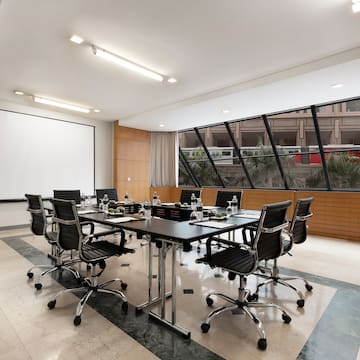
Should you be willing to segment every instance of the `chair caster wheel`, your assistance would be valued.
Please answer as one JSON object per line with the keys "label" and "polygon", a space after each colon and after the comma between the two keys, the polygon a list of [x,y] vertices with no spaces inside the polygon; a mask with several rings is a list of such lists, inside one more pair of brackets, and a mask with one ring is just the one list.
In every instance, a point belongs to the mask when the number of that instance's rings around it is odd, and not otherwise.
{"label": "chair caster wheel", "polygon": [[201,324],[201,329],[203,333],[207,333],[208,332],[210,328],[210,324],[204,323]]}
{"label": "chair caster wheel", "polygon": [[56,300],[51,300],[53,301],[49,301],[47,305],[50,310],[54,308],[56,304]]}
{"label": "chair caster wheel", "polygon": [[259,349],[261,350],[265,350],[267,346],[267,342],[265,338],[262,338],[258,340],[258,344],[257,344]]}
{"label": "chair caster wheel", "polygon": [[285,323],[287,324],[291,322],[291,320],[292,320],[290,316],[286,314],[282,314],[282,318],[284,322]]}
{"label": "chair caster wheel", "polygon": [[37,283],[33,286],[37,289],[35,290],[41,290],[42,286],[42,284],[41,283]]}
{"label": "chair caster wheel", "polygon": [[303,306],[304,308],[305,301],[303,299],[299,299],[298,301],[297,299],[297,303],[298,307],[302,308]]}
{"label": "chair caster wheel", "polygon": [[128,302],[123,302],[122,307],[122,311],[125,313],[129,312],[128,311]]}
{"label": "chair caster wheel", "polygon": [[214,300],[212,298],[208,297],[206,298],[206,302],[208,306],[212,306],[214,302]]}
{"label": "chair caster wheel", "polygon": [[73,322],[75,326],[79,326],[81,323],[81,316],[75,316],[74,320]]}
{"label": "chair caster wheel", "polygon": [[313,286],[309,284],[306,284],[305,287],[307,291],[311,292],[313,288]]}
{"label": "chair caster wheel", "polygon": [[28,272],[27,275],[28,278],[31,279],[33,278],[34,274],[32,272]]}
{"label": "chair caster wheel", "polygon": [[254,302],[258,301],[258,294],[256,293],[252,293],[254,294],[249,294],[247,300],[250,302]]}
{"label": "chair caster wheel", "polygon": [[92,266],[87,264],[86,266],[86,270],[89,271],[90,271],[92,267],[90,267]]}
{"label": "chair caster wheel", "polygon": [[127,283],[122,282],[121,285],[120,284],[122,290],[126,290],[128,285]]}

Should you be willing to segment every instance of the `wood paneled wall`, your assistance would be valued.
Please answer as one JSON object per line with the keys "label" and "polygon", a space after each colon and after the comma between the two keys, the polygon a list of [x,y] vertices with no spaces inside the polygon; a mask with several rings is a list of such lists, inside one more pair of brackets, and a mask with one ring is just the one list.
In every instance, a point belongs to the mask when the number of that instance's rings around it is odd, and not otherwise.
{"label": "wood paneled wall", "polygon": [[[289,218],[291,218],[295,202],[300,198],[304,198],[310,196],[314,196],[315,200],[312,206],[312,211],[314,215],[309,221],[309,232],[310,234],[343,239],[360,241],[360,193],[350,192],[295,191],[244,189],[241,207],[249,209],[260,209],[263,204],[288,200],[292,200],[292,205],[289,211]],[[157,191],[162,202],[176,202],[180,199],[181,188],[152,188],[149,192]],[[202,198],[204,205],[215,205],[217,191],[222,189],[206,188],[202,190]]]}
{"label": "wood paneled wall", "polygon": [[130,128],[118,126],[117,120],[114,124],[114,163],[113,186],[117,188],[119,198],[122,199],[125,193],[128,192],[130,198],[136,201],[143,201],[150,198],[149,185],[149,162],[150,140],[150,133],[146,131]]}

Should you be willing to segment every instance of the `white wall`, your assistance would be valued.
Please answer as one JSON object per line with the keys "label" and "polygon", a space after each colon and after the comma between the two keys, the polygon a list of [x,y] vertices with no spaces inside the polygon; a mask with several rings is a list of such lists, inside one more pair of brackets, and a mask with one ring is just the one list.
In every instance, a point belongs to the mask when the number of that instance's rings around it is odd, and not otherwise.
{"label": "white wall", "polygon": [[[41,109],[11,103],[0,100],[0,109],[4,110],[15,111],[33,115],[44,116],[64,120],[93,125],[95,126],[95,188],[112,187],[113,175],[113,123],[104,121],[90,119]],[[0,227],[25,224],[29,223],[29,217],[26,211],[26,202],[22,203],[0,203]],[[1,175],[1,163],[0,165],[0,177]],[[0,132],[1,130],[1,122],[0,124]]]}

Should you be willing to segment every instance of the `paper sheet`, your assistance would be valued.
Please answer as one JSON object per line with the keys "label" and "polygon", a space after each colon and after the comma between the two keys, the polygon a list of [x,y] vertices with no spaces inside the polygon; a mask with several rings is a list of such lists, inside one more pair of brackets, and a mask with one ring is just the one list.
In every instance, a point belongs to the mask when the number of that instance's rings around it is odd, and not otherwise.
{"label": "paper sheet", "polygon": [[117,223],[128,222],[133,220],[137,220],[136,218],[132,217],[119,217],[117,218],[107,219],[108,222]]}

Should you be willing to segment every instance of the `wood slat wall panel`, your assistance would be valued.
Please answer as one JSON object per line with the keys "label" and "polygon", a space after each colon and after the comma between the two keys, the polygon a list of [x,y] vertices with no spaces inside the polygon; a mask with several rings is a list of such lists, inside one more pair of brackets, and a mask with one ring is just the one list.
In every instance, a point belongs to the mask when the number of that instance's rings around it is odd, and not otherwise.
{"label": "wood slat wall panel", "polygon": [[[149,183],[149,163],[150,141],[150,133],[146,131],[118,126],[117,120],[114,124],[114,163],[113,186],[117,188],[119,198],[123,199],[125,192],[128,192],[131,199],[135,201],[143,201],[150,198]],[[131,180],[127,181],[129,177]]]}
{"label": "wood slat wall panel", "polygon": [[[300,198],[314,196],[315,200],[312,205],[312,210],[314,215],[309,221],[309,233],[311,234],[350,240],[360,241],[360,193],[351,192],[347,193],[343,192],[305,191],[260,190],[245,189],[243,192],[242,207],[250,209],[260,209],[264,204],[281,201],[291,200],[292,204],[288,216],[291,218],[295,202]],[[181,188],[156,188],[159,194],[165,193],[164,198],[160,195],[162,201],[167,201],[176,202],[180,199]],[[202,190],[202,198],[204,205],[215,205],[217,191],[224,189],[206,188]]]}

